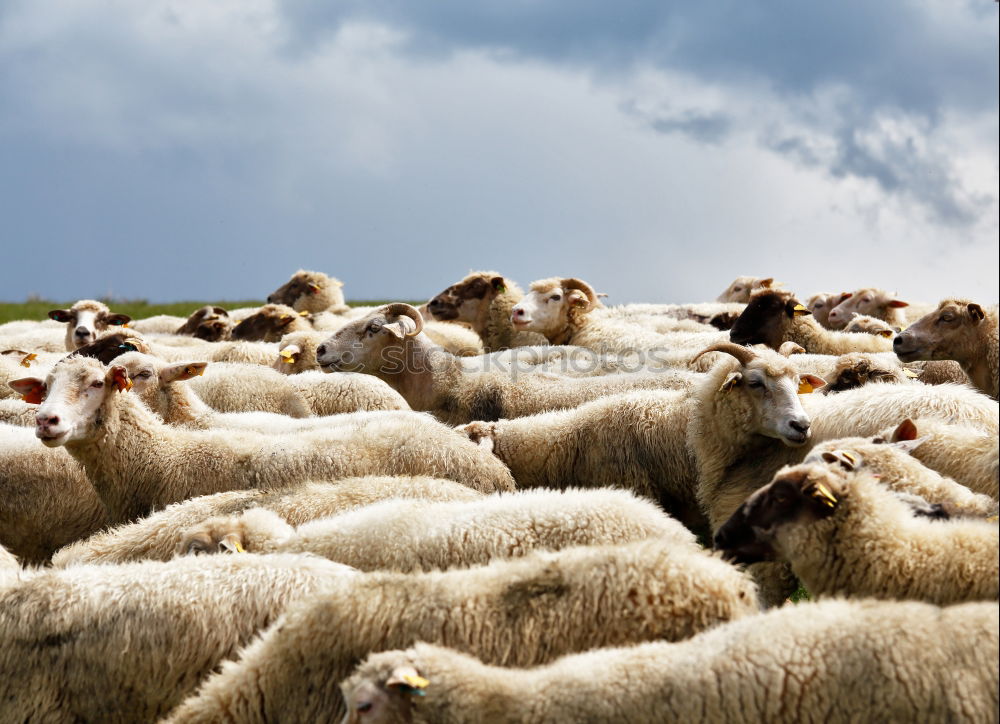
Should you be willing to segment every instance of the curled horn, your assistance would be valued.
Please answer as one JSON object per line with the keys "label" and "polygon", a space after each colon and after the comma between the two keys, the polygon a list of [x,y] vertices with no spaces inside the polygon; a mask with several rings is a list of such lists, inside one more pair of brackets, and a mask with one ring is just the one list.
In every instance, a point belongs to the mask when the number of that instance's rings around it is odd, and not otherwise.
{"label": "curled horn", "polygon": [[728,354],[736,358],[744,366],[757,357],[756,353],[753,349],[730,342],[720,342],[709,347],[703,350],[691,360],[693,361],[710,352],[720,352]]}
{"label": "curled horn", "polygon": [[598,296],[594,290],[588,283],[576,278],[562,278],[562,284],[563,288],[569,290],[575,289],[581,291],[587,296],[589,303],[588,310],[593,308],[599,305]]}
{"label": "curled horn", "polygon": [[423,327],[423,319],[419,311],[410,305],[403,303],[393,303],[385,306],[384,313],[387,316],[404,316],[412,320],[415,324],[415,330],[409,336],[414,336],[422,331]]}

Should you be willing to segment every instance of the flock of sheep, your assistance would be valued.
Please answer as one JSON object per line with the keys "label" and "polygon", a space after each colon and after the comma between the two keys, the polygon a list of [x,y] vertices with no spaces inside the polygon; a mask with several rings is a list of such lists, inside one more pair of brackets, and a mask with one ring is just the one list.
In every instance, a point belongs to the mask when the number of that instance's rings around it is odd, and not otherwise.
{"label": "flock of sheep", "polygon": [[[420,306],[347,307],[339,280],[300,270],[258,309],[203,307],[186,319],[163,316],[134,321],[90,299],[50,313],[51,321],[0,324],[0,722],[346,722],[991,721],[998,720],[998,309],[960,298],[923,307],[874,288],[800,299],[774,280],[740,277],[714,303],[606,306],[593,286],[575,277],[539,280],[526,292],[494,272],[474,272]],[[811,600],[788,601],[800,585]]]}

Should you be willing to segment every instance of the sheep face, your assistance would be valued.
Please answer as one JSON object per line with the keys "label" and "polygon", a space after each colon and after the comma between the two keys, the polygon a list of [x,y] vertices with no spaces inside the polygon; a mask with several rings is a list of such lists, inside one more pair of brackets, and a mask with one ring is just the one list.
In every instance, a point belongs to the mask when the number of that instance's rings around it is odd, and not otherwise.
{"label": "sheep face", "polygon": [[112,314],[105,304],[92,300],[80,300],[69,309],[49,311],[48,316],[53,320],[67,324],[66,349],[71,351],[95,341],[98,332],[104,331],[110,326],[120,326],[128,324],[132,319],[126,314]]}
{"label": "sheep face", "polygon": [[196,335],[196,331],[205,323],[223,319],[228,319],[228,312],[224,308],[217,306],[207,305],[200,308],[191,314],[183,325],[176,330],[175,334],[184,335]]}
{"label": "sheep face", "polygon": [[941,302],[937,310],[923,317],[894,338],[893,346],[896,355],[903,361],[955,359],[955,353],[968,345],[968,340],[976,340],[978,328],[985,320],[986,314],[982,306],[968,300],[948,299]]}
{"label": "sheep face", "polygon": [[854,353],[839,357],[833,373],[827,377],[828,383],[823,391],[827,394],[853,389],[869,383],[896,383],[905,380],[905,373],[901,370],[884,366],[880,366],[869,358],[859,353]]}
{"label": "sheep face", "polygon": [[427,307],[432,316],[439,321],[458,321],[468,323],[476,322],[482,315],[484,307],[488,306],[497,295],[506,291],[507,284],[502,276],[486,273],[476,273],[449,287],[429,301]]}
{"label": "sheep face", "polygon": [[290,331],[289,327],[295,324],[296,320],[300,318],[299,313],[289,306],[278,304],[263,305],[260,310],[244,319],[232,329],[230,337],[235,340],[277,342],[283,336]]}
{"label": "sheep face", "polygon": [[774,283],[772,278],[761,278],[749,276],[741,276],[736,278],[717,299],[718,302],[727,303],[748,303],[752,292],[757,289],[770,287]]}
{"label": "sheep face", "polygon": [[764,289],[754,294],[747,306],[730,330],[730,339],[733,343],[743,345],[764,344],[773,349],[777,350],[785,339],[787,326],[795,317],[811,314],[800,302],[787,292]]}
{"label": "sheep face", "polygon": [[829,311],[839,302],[835,300],[837,295],[827,294],[815,294],[806,301],[806,307],[820,325],[827,328]]}
{"label": "sheep face", "polygon": [[10,382],[10,387],[22,394],[24,401],[40,403],[36,415],[36,435],[47,447],[56,447],[72,442],[90,439],[96,430],[98,413],[108,395],[127,390],[132,386],[125,367],[118,365],[107,368],[95,359],[87,357],[69,357],[56,364],[44,381],[37,378],[26,378]]}
{"label": "sheep face", "polygon": [[299,270],[286,283],[270,294],[267,298],[268,303],[287,305],[299,311],[319,312],[336,305],[343,305],[342,282],[319,272]]}
{"label": "sheep face", "polygon": [[345,371],[362,372],[379,376],[403,372],[406,367],[407,359],[405,344],[407,340],[420,334],[423,326],[422,318],[418,310],[407,304],[396,303],[383,306],[366,316],[346,325],[317,347],[316,354],[318,364],[324,372]]}
{"label": "sheep face", "polygon": [[718,531],[714,539],[714,547],[724,552],[724,557],[736,563],[751,563],[774,559],[776,555],[775,540],[781,529],[794,524],[806,524],[829,517],[836,510],[842,485],[840,476],[825,465],[804,464],[781,470],[771,483],[752,494]]}
{"label": "sheep face", "polygon": [[862,333],[882,336],[886,338],[892,338],[899,330],[893,327],[883,320],[868,316],[858,314],[844,327],[844,332],[855,333]]}
{"label": "sheep face", "polygon": [[82,356],[95,358],[106,365],[121,355],[131,352],[149,352],[148,345],[134,333],[128,332],[115,332],[103,335],[94,342],[79,348],[74,352],[74,356]]}
{"label": "sheep face", "polygon": [[576,315],[588,312],[598,304],[597,296],[592,287],[581,280],[570,278],[565,279],[556,278],[533,282],[531,289],[512,309],[511,318],[513,326],[520,331],[533,331],[541,333],[551,340],[557,338],[568,326]]}
{"label": "sheep face", "polygon": [[424,690],[430,683],[417,672],[405,652],[391,651],[371,655],[359,668],[357,672],[340,684],[347,711],[342,723],[347,724],[409,724],[412,720],[412,696],[423,696]]}
{"label": "sheep face", "polygon": [[842,329],[857,315],[864,315],[886,319],[890,309],[904,308],[910,305],[906,302],[898,299],[882,290],[871,288],[866,288],[855,291],[845,298],[829,312],[828,324],[831,329]]}
{"label": "sheep face", "polygon": [[742,393],[750,402],[756,418],[753,426],[759,434],[779,439],[788,446],[800,446],[810,438],[810,421],[799,400],[799,391],[807,384],[811,387],[821,386],[825,382],[811,375],[800,376],[792,369],[779,374],[762,360],[752,360],[741,371],[731,373],[723,384],[723,390],[733,394]]}
{"label": "sheep face", "polygon": [[230,338],[234,325],[233,321],[227,317],[213,319],[204,321],[195,328],[192,334],[195,338],[210,342],[214,342],[226,340]]}

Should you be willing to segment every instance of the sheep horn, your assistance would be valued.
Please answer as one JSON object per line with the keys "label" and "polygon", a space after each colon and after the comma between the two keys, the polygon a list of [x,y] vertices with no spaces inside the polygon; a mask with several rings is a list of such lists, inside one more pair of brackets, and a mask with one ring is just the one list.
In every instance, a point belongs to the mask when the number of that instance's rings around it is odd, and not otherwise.
{"label": "sheep horn", "polygon": [[415,308],[408,304],[402,303],[394,303],[387,305],[384,309],[385,316],[403,316],[407,317],[413,321],[415,325],[415,330],[407,336],[414,336],[420,333],[423,328],[423,319],[419,311]]}
{"label": "sheep horn", "polygon": [[564,289],[570,290],[575,289],[581,291],[587,296],[589,303],[588,310],[593,308],[599,305],[598,296],[595,291],[588,283],[576,278],[563,278],[561,284]]}
{"label": "sheep horn", "polygon": [[756,353],[753,349],[730,342],[720,342],[709,347],[703,350],[692,359],[692,363],[703,355],[712,352],[720,352],[728,354],[736,358],[744,366],[757,357]]}

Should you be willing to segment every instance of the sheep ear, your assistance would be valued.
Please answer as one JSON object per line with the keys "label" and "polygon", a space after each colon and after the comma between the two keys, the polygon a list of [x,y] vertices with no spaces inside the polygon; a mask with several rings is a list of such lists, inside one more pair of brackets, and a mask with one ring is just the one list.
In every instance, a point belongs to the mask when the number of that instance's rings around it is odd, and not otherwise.
{"label": "sheep ear", "polygon": [[496,276],[491,279],[490,283],[493,289],[498,293],[504,293],[506,289],[504,278],[501,276]]}
{"label": "sheep ear", "polygon": [[125,314],[109,314],[104,316],[104,320],[108,325],[115,326],[127,326],[132,320],[130,316]]}
{"label": "sheep ear", "polygon": [[891,442],[911,441],[916,439],[918,435],[918,431],[914,422],[909,418],[902,421],[893,432],[891,436]]}
{"label": "sheep ear", "polygon": [[310,294],[314,294],[318,293],[322,288],[318,285],[311,282],[307,284],[308,292]]}
{"label": "sheep ear", "polygon": [[382,329],[390,333],[401,340],[405,338],[409,330],[402,320],[399,321],[382,325]]}
{"label": "sheep ear", "polygon": [[924,442],[928,440],[930,436],[925,436],[909,440],[903,440],[890,443],[895,447],[906,453],[910,454]]}
{"label": "sheep ear", "polygon": [[812,392],[816,389],[827,385],[825,380],[817,376],[809,374],[804,374],[800,376],[799,383],[798,394],[808,394]]}
{"label": "sheep ear", "polygon": [[245,553],[246,551],[242,544],[239,535],[235,533],[229,533],[221,539],[218,545],[220,549],[230,553]]}
{"label": "sheep ear", "polygon": [[582,291],[576,290],[572,290],[567,294],[567,299],[572,306],[587,306],[589,303],[589,299]]}
{"label": "sheep ear", "polygon": [[910,304],[902,300],[894,299],[888,302],[888,306],[891,308],[902,308],[910,306]]}
{"label": "sheep ear", "polygon": [[742,379],[742,373],[738,372],[733,372],[728,375],[726,379],[720,387],[718,392],[729,392],[732,388],[740,383]]}
{"label": "sheep ear", "polygon": [[974,303],[970,303],[967,307],[970,316],[973,320],[977,322],[982,321],[985,317],[985,313],[982,307],[978,304]]}
{"label": "sheep ear", "polygon": [[762,288],[770,288],[774,282],[773,278],[764,278],[759,281],[759,286]]}
{"label": "sheep ear", "polygon": [[108,371],[106,380],[116,387],[119,392],[126,391],[126,392],[132,388],[132,382],[125,367],[120,365],[114,365]]}
{"label": "sheep ear", "polygon": [[277,320],[277,325],[280,327],[284,327],[289,325],[296,317],[296,315],[284,315]]}
{"label": "sheep ear", "polygon": [[880,336],[885,338],[889,338],[893,337],[895,333],[891,330],[881,330],[876,333]]}
{"label": "sheep ear", "polygon": [[428,680],[420,676],[413,666],[400,666],[395,668],[389,676],[385,683],[386,688],[396,688],[405,692],[423,696],[426,688],[430,683]]}
{"label": "sheep ear", "polygon": [[71,322],[73,318],[73,314],[68,310],[58,310],[52,310],[48,312],[48,317],[55,321],[65,323]]}
{"label": "sheep ear", "polygon": [[21,394],[21,399],[26,402],[32,404],[41,404],[45,391],[45,384],[42,380],[32,377],[9,381],[8,386],[16,392]]}
{"label": "sheep ear", "polygon": [[292,344],[287,346],[280,351],[279,355],[283,363],[288,364],[295,364],[301,354],[300,346]]}
{"label": "sheep ear", "polygon": [[832,451],[824,451],[821,456],[824,462],[831,463],[837,463],[842,466],[845,470],[852,471],[860,466],[860,458],[853,453],[839,449]]}
{"label": "sheep ear", "polygon": [[203,374],[208,362],[184,362],[166,366],[160,373],[159,377],[161,381],[167,383],[177,381],[187,380]]}

